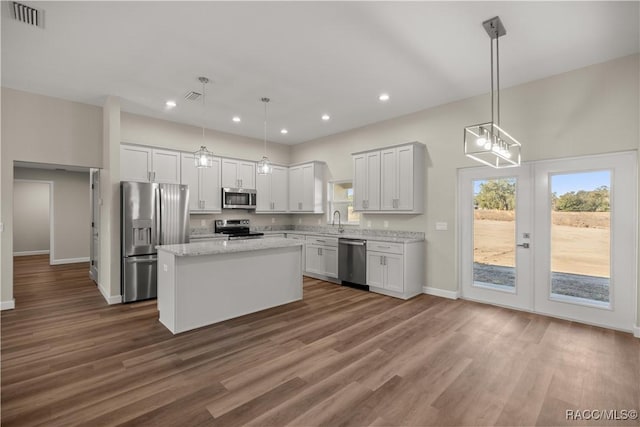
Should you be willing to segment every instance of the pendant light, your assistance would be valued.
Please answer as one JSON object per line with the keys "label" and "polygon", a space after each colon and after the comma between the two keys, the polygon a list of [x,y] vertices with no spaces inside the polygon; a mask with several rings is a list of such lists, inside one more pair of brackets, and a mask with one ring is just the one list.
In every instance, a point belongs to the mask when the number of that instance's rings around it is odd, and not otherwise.
{"label": "pendant light", "polygon": [[271,174],[273,169],[271,164],[267,156],[267,105],[271,99],[264,97],[260,99],[264,104],[264,155],[258,163],[257,168],[257,174],[264,175]]}
{"label": "pendant light", "polygon": [[203,144],[198,151],[194,152],[194,156],[195,166],[198,168],[208,168],[212,167],[213,161],[213,153],[207,150],[206,146],[204,145],[205,139],[205,120],[206,112],[205,103],[206,97],[205,90],[205,86],[210,80],[206,77],[199,77],[198,79],[202,84],[202,103],[203,107],[202,130],[202,142]]}
{"label": "pendant light", "polygon": [[[520,167],[521,157],[521,144],[500,127],[500,94],[499,71],[499,37],[505,35],[506,31],[498,15],[482,23],[490,38],[491,48],[491,122],[464,127],[464,151],[466,156],[494,168]],[[496,59],[494,60],[494,42],[495,40]],[[498,89],[494,91],[494,80]],[[494,61],[496,70],[496,75],[494,76]]]}

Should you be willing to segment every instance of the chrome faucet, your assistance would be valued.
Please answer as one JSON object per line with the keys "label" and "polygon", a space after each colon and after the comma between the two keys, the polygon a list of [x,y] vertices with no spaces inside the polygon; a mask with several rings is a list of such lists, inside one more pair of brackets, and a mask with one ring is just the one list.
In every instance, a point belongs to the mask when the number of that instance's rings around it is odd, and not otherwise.
{"label": "chrome faucet", "polygon": [[339,233],[343,233],[344,231],[344,229],[341,224],[341,214],[339,210],[335,210],[333,213],[332,220],[332,226],[335,226],[335,215],[337,212],[338,216],[338,231]]}

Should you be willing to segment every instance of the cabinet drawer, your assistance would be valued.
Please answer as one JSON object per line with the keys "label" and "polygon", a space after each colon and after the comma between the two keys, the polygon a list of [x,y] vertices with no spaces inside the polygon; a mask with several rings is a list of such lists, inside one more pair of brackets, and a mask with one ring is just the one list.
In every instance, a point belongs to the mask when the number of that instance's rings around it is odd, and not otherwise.
{"label": "cabinet drawer", "polygon": [[322,246],[333,246],[337,247],[338,245],[338,238],[330,237],[308,236],[306,236],[306,242]]}
{"label": "cabinet drawer", "polygon": [[399,254],[403,254],[404,250],[404,244],[375,241],[367,240],[367,251],[374,251],[388,253]]}

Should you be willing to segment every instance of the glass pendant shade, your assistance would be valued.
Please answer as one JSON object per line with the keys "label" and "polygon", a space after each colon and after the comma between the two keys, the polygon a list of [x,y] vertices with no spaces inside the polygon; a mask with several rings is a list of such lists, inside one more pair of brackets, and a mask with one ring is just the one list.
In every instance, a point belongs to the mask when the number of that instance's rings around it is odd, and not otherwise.
{"label": "glass pendant shade", "polygon": [[213,155],[205,146],[201,146],[199,150],[194,153],[194,158],[196,168],[208,168],[212,167],[213,161]]}
{"label": "glass pendant shade", "polygon": [[270,98],[264,97],[260,99],[264,106],[264,154],[261,160],[257,164],[257,174],[262,175],[266,175],[271,174],[273,169],[271,164],[266,154],[267,150],[267,105],[270,101]]}
{"label": "glass pendant shade", "polygon": [[261,160],[258,162],[257,167],[257,173],[261,175],[266,175],[272,173],[272,166],[268,158],[269,157],[263,156]]}
{"label": "glass pendant shade", "polygon": [[494,123],[489,122],[465,127],[464,132],[464,151],[466,156],[491,167],[498,168],[516,167],[520,165],[521,157],[521,144],[502,129]]}

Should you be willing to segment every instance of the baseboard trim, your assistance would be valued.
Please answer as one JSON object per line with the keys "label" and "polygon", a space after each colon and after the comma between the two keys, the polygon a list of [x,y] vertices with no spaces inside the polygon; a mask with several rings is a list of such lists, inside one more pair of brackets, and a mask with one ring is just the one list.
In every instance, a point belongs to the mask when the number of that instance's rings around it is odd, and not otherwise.
{"label": "baseboard trim", "polygon": [[1,301],[0,304],[0,311],[15,309],[15,299],[11,299],[13,300],[5,301]]}
{"label": "baseboard trim", "polygon": [[633,331],[633,333],[634,337],[639,338],[640,338],[640,326],[634,326]]}
{"label": "baseboard trim", "polygon": [[107,292],[104,290],[102,286],[98,285],[98,288],[103,297],[109,305],[118,304],[122,303],[122,296],[120,295],[113,296],[109,296]]}
{"label": "baseboard trim", "polygon": [[89,257],[84,257],[80,258],[75,258],[59,259],[55,259],[50,262],[51,265],[69,264],[73,263],[77,263],[88,262],[90,261]]}
{"label": "baseboard trim", "polygon": [[14,251],[13,256],[22,256],[41,255],[48,254],[51,252],[48,250],[37,250],[35,251],[27,251],[15,252]]}
{"label": "baseboard trim", "polygon": [[460,297],[459,292],[455,291],[445,290],[437,288],[425,286],[423,289],[423,293],[430,295],[456,300]]}

